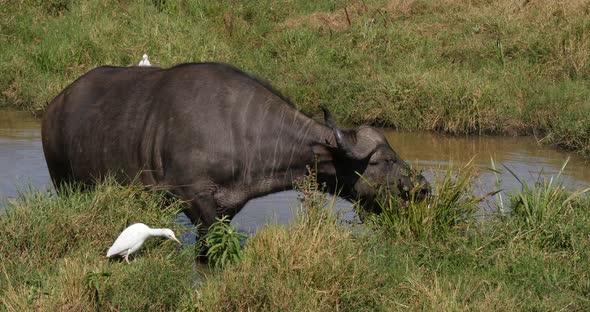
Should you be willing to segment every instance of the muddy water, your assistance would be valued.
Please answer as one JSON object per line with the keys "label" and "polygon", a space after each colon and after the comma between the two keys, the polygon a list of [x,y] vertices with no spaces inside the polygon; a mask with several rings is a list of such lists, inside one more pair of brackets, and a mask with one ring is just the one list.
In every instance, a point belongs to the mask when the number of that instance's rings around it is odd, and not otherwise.
{"label": "muddy water", "polygon": [[[568,164],[563,171],[563,180],[564,186],[570,189],[577,189],[590,186],[590,162],[577,155],[556,150],[546,146],[539,145],[533,137],[511,137],[447,136],[431,133],[397,133],[391,130],[385,134],[392,147],[401,154],[404,159],[427,172],[438,171],[442,168],[446,168],[450,164],[460,165],[468,163],[473,157],[473,163],[478,167],[483,169],[491,167],[491,158],[496,163],[496,167],[507,174],[502,175],[503,184],[502,188],[508,190],[519,186],[516,180],[505,170],[501,164],[506,165],[520,177],[530,182],[537,181],[540,172],[545,176],[555,176],[561,169],[565,161],[570,158]],[[489,187],[496,181],[493,173],[484,171],[480,181],[484,188]]]}
{"label": "muddy water", "polygon": [[30,186],[43,187],[49,182],[49,174],[45,162],[42,150],[39,121],[25,113],[0,110],[0,202],[7,199],[13,198],[18,193],[18,188],[22,188]]}
{"label": "muddy water", "polygon": [[[537,180],[540,172],[547,176],[554,175],[558,172],[566,159],[572,157],[563,174],[563,183],[567,188],[574,190],[590,186],[590,163],[581,158],[571,154],[554,150],[548,147],[538,145],[534,138],[486,137],[453,137],[427,133],[409,133],[388,131],[386,135],[392,146],[400,155],[415,167],[424,170],[424,174],[431,180],[436,173],[444,170],[450,164],[461,165],[473,158],[473,163],[478,167],[484,169],[490,167],[490,158],[493,157],[496,162],[505,164],[521,177],[531,183]],[[8,111],[0,111],[0,202],[16,197],[19,188],[30,186],[43,189],[50,188],[50,180],[43,156],[40,138],[40,123],[26,114]],[[298,205],[297,194],[292,191],[274,194],[249,202],[233,221],[243,232],[252,232],[261,225],[267,223],[287,223],[294,215]],[[517,181],[506,172],[500,176],[502,183],[498,188],[494,174],[482,170],[476,192],[483,193],[501,188],[509,192],[519,187]],[[342,210],[346,219],[351,219],[354,215],[348,202],[339,199],[336,205],[338,210]],[[189,224],[186,218],[181,217],[178,221]]]}
{"label": "muddy water", "polygon": [[[558,181],[566,188],[573,191],[590,187],[590,161],[574,154],[556,150],[538,143],[534,137],[510,137],[448,136],[432,133],[397,133],[389,130],[386,135],[392,147],[414,166],[424,171],[424,174],[431,182],[436,174],[442,174],[449,165],[458,166],[463,165],[471,161],[476,167],[480,168],[478,181],[474,188],[475,193],[480,195],[497,190],[502,190],[504,201],[507,195],[520,189],[521,185],[518,181],[504,166],[508,167],[522,180],[531,186],[536,182],[553,177],[557,177],[567,159],[569,160]],[[498,197],[493,197],[481,204],[482,212],[496,211]],[[492,158],[496,167],[502,174],[497,175],[490,171]]]}

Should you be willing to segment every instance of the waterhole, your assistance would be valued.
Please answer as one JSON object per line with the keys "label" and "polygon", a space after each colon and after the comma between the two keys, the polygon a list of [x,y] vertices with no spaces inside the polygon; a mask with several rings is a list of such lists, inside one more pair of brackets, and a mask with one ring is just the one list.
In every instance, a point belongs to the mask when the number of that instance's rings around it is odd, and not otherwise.
{"label": "waterhole", "polygon": [[[566,159],[570,158],[568,165],[563,171],[562,180],[565,187],[571,190],[577,190],[590,186],[590,167],[588,161],[576,155],[538,144],[534,137],[510,137],[450,136],[421,132],[401,132],[386,130],[386,136],[393,148],[408,162],[414,167],[423,171],[425,176],[431,181],[436,174],[443,172],[450,165],[460,166],[470,161],[480,169],[475,191],[482,194],[502,188],[506,194],[520,187],[518,181],[499,164],[504,164],[529,183],[533,183],[543,176],[547,177],[554,176],[560,171]],[[20,189],[34,188],[39,189],[51,189],[51,184],[42,149],[40,127],[40,121],[22,112],[0,111],[0,201],[14,200]],[[242,232],[251,233],[263,224],[272,223],[286,224],[295,214],[299,203],[296,192],[289,191],[270,195],[250,201],[246,206],[232,221]],[[340,199],[336,201],[336,209],[342,212],[345,219],[353,219],[354,215],[349,202]],[[495,160],[497,166],[503,173],[498,176],[487,170],[491,165],[491,159]],[[494,209],[493,198],[482,209]],[[180,216],[179,222],[189,225],[187,218]],[[498,185],[497,177],[502,181]]]}

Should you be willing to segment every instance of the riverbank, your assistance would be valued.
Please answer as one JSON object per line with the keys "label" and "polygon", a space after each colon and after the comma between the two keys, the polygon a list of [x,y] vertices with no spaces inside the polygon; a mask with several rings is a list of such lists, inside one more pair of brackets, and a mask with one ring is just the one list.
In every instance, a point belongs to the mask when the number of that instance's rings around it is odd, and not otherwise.
{"label": "riverbank", "polygon": [[38,4],[22,0],[5,2],[0,8],[0,105],[41,113],[52,98],[84,72],[101,65],[131,66],[138,63],[143,53],[149,53],[152,64],[165,67],[184,62],[216,61],[231,63],[267,80],[290,97],[299,108],[310,113],[316,112],[320,104],[330,106],[338,120],[354,124],[366,123],[410,130],[428,130],[456,134],[468,133],[513,135],[534,134],[543,142],[590,155],[590,55],[589,7],[586,1],[431,1],[427,0],[353,1],[337,4],[333,1],[299,1],[279,2],[262,0],[245,2],[175,1],[48,1]]}
{"label": "riverbank", "polygon": [[173,221],[180,203],[166,202],[162,194],[146,193],[139,187],[122,187],[108,180],[88,193],[72,187],[59,197],[47,192],[34,190],[22,195],[0,218],[0,252],[2,256],[0,280],[0,303],[7,311],[40,310],[138,310],[225,311],[232,310],[305,311],[331,311],[335,309],[361,311],[390,310],[476,310],[480,311],[517,310],[587,310],[590,306],[590,212],[590,198],[568,193],[549,180],[512,195],[511,215],[477,220],[473,218],[479,198],[472,196],[474,172],[471,166],[440,177],[433,182],[438,197],[428,203],[412,203],[404,211],[393,198],[381,197],[382,216],[368,216],[364,225],[343,225],[323,203],[326,197],[317,191],[318,185],[309,179],[299,186],[305,195],[300,216],[289,226],[267,226],[249,238],[241,254],[241,261],[216,270],[194,265],[195,245],[180,251],[168,240],[150,239],[130,265],[120,260],[109,261],[104,256],[108,247],[126,225],[137,222],[173,229],[180,238],[186,229]]}

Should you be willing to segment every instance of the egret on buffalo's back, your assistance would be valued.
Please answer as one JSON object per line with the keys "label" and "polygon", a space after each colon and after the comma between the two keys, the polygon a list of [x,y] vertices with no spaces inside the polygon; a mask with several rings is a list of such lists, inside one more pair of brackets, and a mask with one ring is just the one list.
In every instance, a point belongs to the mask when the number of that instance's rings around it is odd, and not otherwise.
{"label": "egret on buffalo's back", "polygon": [[106,256],[110,258],[114,256],[123,256],[129,264],[129,255],[139,250],[143,244],[148,238],[158,236],[170,239],[180,244],[181,243],[175,236],[173,231],[167,228],[161,229],[153,229],[142,223],[135,223],[125,229],[118,237],[108,251]]}
{"label": "egret on buffalo's back", "polygon": [[138,66],[151,66],[151,64],[148,59],[148,55],[147,54],[143,54],[142,60],[139,62]]}

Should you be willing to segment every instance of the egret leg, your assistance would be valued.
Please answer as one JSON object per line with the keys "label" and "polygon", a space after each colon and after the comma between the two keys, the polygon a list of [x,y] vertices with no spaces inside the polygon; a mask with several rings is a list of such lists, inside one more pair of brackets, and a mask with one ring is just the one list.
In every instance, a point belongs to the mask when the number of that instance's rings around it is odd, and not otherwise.
{"label": "egret leg", "polygon": [[129,264],[130,262],[128,258],[129,256],[129,254],[126,254],[128,255],[124,255],[126,256],[124,257],[127,263]]}

